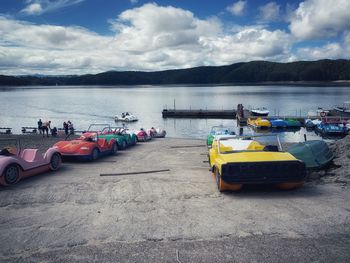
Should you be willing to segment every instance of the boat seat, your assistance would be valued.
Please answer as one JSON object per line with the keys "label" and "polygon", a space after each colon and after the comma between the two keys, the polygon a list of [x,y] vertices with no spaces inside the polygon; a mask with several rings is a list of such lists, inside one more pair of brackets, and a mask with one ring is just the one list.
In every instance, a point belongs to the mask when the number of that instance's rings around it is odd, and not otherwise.
{"label": "boat seat", "polygon": [[25,149],[21,152],[21,156],[25,161],[30,162],[36,161],[39,157],[38,154],[39,156],[38,151],[38,149]]}
{"label": "boat seat", "polygon": [[274,152],[278,152],[279,150],[277,145],[266,145],[263,150],[266,151]]}
{"label": "boat seat", "polygon": [[[242,150],[246,150],[250,147],[248,146],[254,141],[250,140],[232,139],[227,139],[229,140],[224,140],[220,141],[221,147],[221,151],[233,150],[237,151]],[[228,148],[229,149],[224,150],[225,148],[224,147]],[[221,146],[225,146],[223,147]]]}
{"label": "boat seat", "polygon": [[17,149],[16,149],[12,147],[6,147],[0,150],[0,155],[7,156],[12,156],[17,154]]}

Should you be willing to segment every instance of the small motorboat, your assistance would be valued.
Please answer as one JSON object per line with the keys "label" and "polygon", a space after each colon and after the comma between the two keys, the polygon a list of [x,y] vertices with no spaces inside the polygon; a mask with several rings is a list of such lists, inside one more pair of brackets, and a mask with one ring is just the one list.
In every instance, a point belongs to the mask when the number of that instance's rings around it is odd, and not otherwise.
{"label": "small motorboat", "polygon": [[299,143],[290,147],[286,150],[296,158],[304,162],[307,168],[312,169],[319,169],[325,166],[334,159],[334,155],[328,146],[327,143],[321,140],[313,140]]}
{"label": "small motorboat", "polygon": [[271,128],[287,128],[288,125],[286,121],[282,119],[271,119],[269,120],[271,124]]}
{"label": "small motorboat", "polygon": [[118,115],[115,116],[115,121],[131,122],[138,121],[138,118],[135,116],[130,112],[123,112],[120,116]]}
{"label": "small motorboat", "polygon": [[265,107],[261,107],[263,108],[255,108],[251,110],[251,114],[254,116],[268,116],[269,112]]}
{"label": "small motorboat", "polygon": [[331,114],[335,116],[348,117],[350,117],[350,101],[345,101],[342,106],[336,106],[331,110]]}
{"label": "small motorboat", "polygon": [[309,119],[306,119],[304,123],[305,123],[305,127],[308,129],[312,129],[316,127],[316,125],[320,124],[322,121],[318,119],[313,120]]}
{"label": "small motorboat", "polygon": [[249,125],[253,127],[254,128],[259,129],[263,129],[270,128],[271,126],[271,124],[269,120],[261,118],[254,119],[248,118],[247,123]]}
{"label": "small motorboat", "polygon": [[345,128],[345,127],[335,123],[329,123],[321,122],[320,124],[316,125],[316,129],[315,127],[316,132],[317,132],[323,135],[336,135],[334,136],[344,135],[348,132],[347,131]]}

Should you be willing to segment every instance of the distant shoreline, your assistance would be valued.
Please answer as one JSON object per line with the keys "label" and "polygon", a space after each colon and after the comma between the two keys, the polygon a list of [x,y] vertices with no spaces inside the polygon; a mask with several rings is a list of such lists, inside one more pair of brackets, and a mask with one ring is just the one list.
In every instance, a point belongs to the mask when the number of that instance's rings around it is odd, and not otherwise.
{"label": "distant shoreline", "polygon": [[64,85],[85,86],[98,85],[102,86],[121,85],[125,86],[136,85],[185,85],[189,86],[196,85],[209,85],[213,86],[224,85],[240,86],[251,85],[264,86],[262,85],[315,86],[350,86],[350,60],[341,59],[337,60],[325,60],[315,61],[300,61],[285,63],[281,63],[265,61],[258,61],[244,62],[221,66],[203,66],[181,69],[174,69],[158,71],[108,71],[95,74],[73,75],[32,75],[18,76],[0,75],[0,86],[30,86],[37,85],[60,86]]}
{"label": "distant shoreline", "polygon": [[183,84],[122,84],[109,85],[101,84],[97,84],[65,85],[16,85],[12,86],[6,85],[0,85],[0,89],[32,88],[43,88],[47,87],[52,88],[59,88],[57,89],[65,88],[69,89],[70,88],[80,87],[91,88],[101,87],[106,88],[119,88],[142,87],[203,87],[229,86],[289,86],[303,87],[301,86],[309,87],[313,86],[320,87],[350,87],[350,79],[345,81],[330,81],[332,82],[324,81],[325,82],[319,81],[297,81],[265,82],[261,82],[253,83],[255,82],[247,83],[224,83],[202,84],[185,83]]}

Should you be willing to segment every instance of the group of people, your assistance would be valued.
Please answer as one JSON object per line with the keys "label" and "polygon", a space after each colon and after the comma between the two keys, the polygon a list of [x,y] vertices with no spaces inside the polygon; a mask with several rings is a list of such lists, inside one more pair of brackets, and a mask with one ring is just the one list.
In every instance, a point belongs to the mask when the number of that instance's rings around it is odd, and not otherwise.
{"label": "group of people", "polygon": [[[56,127],[51,128],[51,121],[44,121],[44,122],[40,119],[39,118],[37,125],[38,123],[38,127],[39,133],[43,135],[43,137],[45,137],[45,133],[48,138],[49,136],[49,130],[51,134],[53,137],[57,136],[57,132],[58,132]],[[69,119],[68,122],[63,122],[63,129],[65,133],[65,135],[72,134],[74,134],[74,129],[73,124]]]}
{"label": "group of people", "polygon": [[[41,119],[39,119],[38,124],[38,129],[40,134],[43,134],[43,138],[45,136],[45,132],[48,138],[49,136],[49,129],[52,134],[51,123],[51,121],[44,121],[43,123]],[[57,130],[56,128],[56,132],[57,134]]]}

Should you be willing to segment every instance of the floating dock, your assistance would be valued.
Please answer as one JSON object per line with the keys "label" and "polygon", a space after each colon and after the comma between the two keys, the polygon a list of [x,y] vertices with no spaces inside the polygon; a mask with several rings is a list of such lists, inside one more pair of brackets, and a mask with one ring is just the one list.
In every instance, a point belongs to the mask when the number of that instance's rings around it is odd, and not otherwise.
{"label": "floating dock", "polygon": [[12,134],[12,128],[8,127],[0,127],[0,134]]}
{"label": "floating dock", "polygon": [[223,119],[236,119],[236,115],[237,111],[233,109],[231,110],[218,110],[198,109],[163,109],[162,113],[162,117],[165,118],[202,118]]}
{"label": "floating dock", "polygon": [[[248,117],[254,119],[261,117],[269,120],[272,119],[294,119],[300,121],[303,125],[306,119],[319,119],[323,117],[317,116],[302,116],[298,115],[282,116],[256,116],[252,115],[251,111],[238,107],[236,111],[235,109],[229,110],[219,110],[197,109],[163,109],[162,114],[162,118],[197,118],[220,119],[237,119],[238,124],[243,126],[247,124]],[[327,116],[322,118],[331,119],[340,119],[338,120],[349,119],[340,116]]]}

